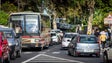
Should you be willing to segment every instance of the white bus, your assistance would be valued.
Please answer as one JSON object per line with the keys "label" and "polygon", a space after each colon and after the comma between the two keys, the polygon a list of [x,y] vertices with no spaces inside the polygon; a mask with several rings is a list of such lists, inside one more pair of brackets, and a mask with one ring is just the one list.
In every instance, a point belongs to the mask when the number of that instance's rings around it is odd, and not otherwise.
{"label": "white bus", "polygon": [[49,15],[41,14],[43,13],[31,12],[18,12],[16,13],[11,13],[9,17],[9,27],[14,28],[14,31],[15,29],[17,35],[21,36],[21,42],[22,40],[21,44],[22,42],[22,48],[27,48],[36,47],[40,48],[41,51],[44,47],[47,47],[48,48],[51,43],[51,36],[49,32],[51,30],[51,26],[50,17]]}

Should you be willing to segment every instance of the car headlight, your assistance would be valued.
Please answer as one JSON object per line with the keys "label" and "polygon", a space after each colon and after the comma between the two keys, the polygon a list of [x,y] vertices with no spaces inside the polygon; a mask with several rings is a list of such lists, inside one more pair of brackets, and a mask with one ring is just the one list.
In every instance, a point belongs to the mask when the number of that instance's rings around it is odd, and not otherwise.
{"label": "car headlight", "polygon": [[14,45],[12,43],[8,43],[9,47],[10,46]]}

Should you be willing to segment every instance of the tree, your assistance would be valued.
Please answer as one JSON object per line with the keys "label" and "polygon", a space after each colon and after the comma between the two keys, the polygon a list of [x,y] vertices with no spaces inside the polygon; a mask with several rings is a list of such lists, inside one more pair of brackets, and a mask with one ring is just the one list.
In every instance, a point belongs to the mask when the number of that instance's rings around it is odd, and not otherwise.
{"label": "tree", "polygon": [[8,14],[6,12],[2,11],[0,11],[0,25],[7,25],[8,21],[7,22],[8,18]]}

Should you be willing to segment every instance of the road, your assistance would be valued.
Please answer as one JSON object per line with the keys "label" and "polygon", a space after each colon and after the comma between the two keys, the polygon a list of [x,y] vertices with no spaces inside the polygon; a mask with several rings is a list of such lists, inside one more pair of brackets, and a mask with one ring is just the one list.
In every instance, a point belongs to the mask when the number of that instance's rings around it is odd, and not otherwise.
{"label": "road", "polygon": [[66,63],[103,63],[102,55],[100,58],[94,57],[85,56],[75,57],[67,55],[67,50],[63,50],[61,49],[61,45],[55,45],[53,46],[52,46],[48,49],[46,49],[42,51],[30,50],[26,50],[22,52],[22,54],[21,58],[17,58],[16,60],[11,60],[11,63],[50,63],[55,62],[55,63],[59,62]]}

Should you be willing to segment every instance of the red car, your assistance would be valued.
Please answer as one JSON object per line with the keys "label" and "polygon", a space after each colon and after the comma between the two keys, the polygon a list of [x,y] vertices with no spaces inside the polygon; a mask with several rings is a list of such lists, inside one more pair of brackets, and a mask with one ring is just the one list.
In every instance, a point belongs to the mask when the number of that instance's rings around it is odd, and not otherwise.
{"label": "red car", "polygon": [[10,63],[10,58],[9,51],[10,51],[7,40],[3,32],[0,32],[0,63]]}

